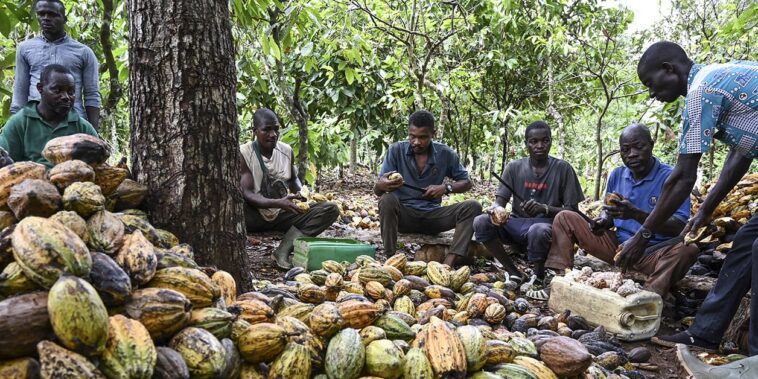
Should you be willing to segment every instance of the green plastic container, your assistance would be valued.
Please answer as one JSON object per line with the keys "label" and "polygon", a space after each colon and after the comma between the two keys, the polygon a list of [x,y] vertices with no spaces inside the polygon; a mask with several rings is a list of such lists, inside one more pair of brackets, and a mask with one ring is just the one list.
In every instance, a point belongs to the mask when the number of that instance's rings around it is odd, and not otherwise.
{"label": "green plastic container", "polygon": [[363,255],[375,257],[376,247],[353,239],[339,239],[306,237],[302,237],[295,240],[294,249],[294,255],[292,259],[293,265],[302,267],[309,271],[321,269],[321,262],[328,260],[333,260],[339,262],[345,261],[354,262],[356,257]]}

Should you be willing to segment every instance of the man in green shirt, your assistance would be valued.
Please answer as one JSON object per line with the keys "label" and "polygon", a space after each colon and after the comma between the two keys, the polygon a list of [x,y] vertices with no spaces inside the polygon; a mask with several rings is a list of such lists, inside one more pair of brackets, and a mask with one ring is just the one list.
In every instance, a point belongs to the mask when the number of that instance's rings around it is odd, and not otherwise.
{"label": "man in green shirt", "polygon": [[14,161],[32,161],[52,167],[51,163],[44,158],[41,153],[47,142],[53,138],[83,133],[99,137],[92,125],[73,110],[75,87],[74,77],[69,70],[59,64],[50,64],[43,69],[37,88],[41,96],[40,101],[29,101],[25,107],[10,118],[0,132],[0,148],[6,150]]}

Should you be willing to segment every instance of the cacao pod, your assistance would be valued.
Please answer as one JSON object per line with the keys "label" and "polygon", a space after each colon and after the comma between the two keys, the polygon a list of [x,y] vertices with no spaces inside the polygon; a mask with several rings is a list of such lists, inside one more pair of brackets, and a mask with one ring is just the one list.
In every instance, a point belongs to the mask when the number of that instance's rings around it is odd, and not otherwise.
{"label": "cacao pod", "polygon": [[82,240],[73,232],[58,222],[43,218],[31,216],[19,221],[14,230],[12,236],[13,253],[16,261],[21,267],[25,275],[44,288],[50,288],[64,271],[77,276],[88,276],[92,263],[90,253]]}
{"label": "cacao pod", "polygon": [[44,180],[36,179],[28,179],[11,188],[10,194],[7,200],[7,204],[18,220],[22,219],[28,216],[48,217],[56,213],[61,208],[61,197],[56,188],[50,183]]}
{"label": "cacao pod", "polygon": [[44,165],[32,162],[24,161],[26,162],[17,162],[7,166],[0,168],[0,210],[10,210],[8,207],[7,201],[14,186],[28,179],[44,179],[46,168]]}
{"label": "cacao pod", "polygon": [[130,299],[125,306],[125,312],[129,317],[138,321],[144,325],[150,334],[155,340],[160,341],[165,339],[171,336],[186,325],[190,319],[192,306],[189,300],[182,294],[174,290],[159,288],[145,288],[134,291]]}
{"label": "cacao pod", "polygon": [[83,356],[75,352],[66,349],[50,341],[41,341],[37,346],[38,353],[40,358],[40,370],[42,378],[66,378],[97,379],[106,379],[106,377],[88,360]]}
{"label": "cacao pod", "polygon": [[148,283],[155,276],[158,262],[153,245],[146,239],[138,229],[131,234],[124,237],[124,242],[115,258],[115,260],[131,278],[134,284],[139,285]]}
{"label": "cacao pod", "polygon": [[403,373],[403,364],[404,354],[391,340],[384,339],[371,342],[366,348],[365,370],[368,374],[389,379],[395,379],[400,377]]}
{"label": "cacao pod", "polygon": [[148,187],[130,179],[125,179],[110,196],[115,202],[114,206],[116,210],[121,210],[125,209],[136,208],[140,206],[148,192]]}
{"label": "cacao pod", "polygon": [[119,267],[115,261],[103,253],[91,252],[92,260],[92,267],[89,276],[89,281],[96,290],[104,304],[108,307],[112,307],[121,305],[125,303],[131,294],[132,288],[129,276]]}
{"label": "cacao pod", "polygon": [[270,323],[259,323],[250,326],[238,337],[238,348],[243,359],[250,363],[266,362],[270,362],[283,351],[287,343],[287,335],[285,329],[276,324]]}
{"label": "cacao pod", "polygon": [[324,360],[325,372],[330,379],[354,379],[359,377],[364,365],[366,352],[359,333],[354,329],[350,328],[346,328],[337,333],[329,342]]}
{"label": "cacao pod", "polygon": [[285,378],[290,379],[308,379],[311,375],[311,362],[310,355],[307,348],[301,344],[293,343],[288,343],[284,350],[273,362],[269,369],[268,378],[271,379]]}
{"label": "cacao pod", "polygon": [[191,327],[187,327],[174,336],[170,341],[169,346],[180,354],[187,365],[191,378],[207,379],[220,377],[223,372],[225,361],[225,350],[220,341],[209,332],[203,329]]}
{"label": "cacao pod", "polygon": [[55,338],[49,318],[47,303],[48,292],[34,292],[13,297],[0,302],[0,358],[5,359],[27,356],[34,354],[40,341]]}
{"label": "cacao pod", "polygon": [[48,295],[48,311],[53,329],[60,342],[68,349],[90,356],[99,355],[103,351],[108,335],[108,314],[105,306],[94,288],[86,281],[77,277],[64,274],[51,288]]}
{"label": "cacao pod", "polygon": [[146,328],[138,321],[129,319],[121,315],[110,316],[108,336],[105,349],[100,358],[100,370],[109,378],[151,379],[157,360],[157,351]]}
{"label": "cacao pod", "polygon": [[87,237],[87,225],[85,220],[75,212],[71,211],[60,211],[48,218],[51,220],[57,221],[72,231],[84,241]]}
{"label": "cacao pod", "polygon": [[84,218],[87,218],[98,211],[104,210],[105,199],[99,187],[93,183],[89,182],[76,182],[67,187],[64,192],[62,198],[64,209],[75,212]]}
{"label": "cacao pod", "polygon": [[117,253],[123,245],[124,233],[124,226],[122,222],[110,212],[104,210],[94,213],[87,221],[87,233],[85,239],[88,247],[93,250],[102,252],[109,255]]}
{"label": "cacao pod", "polygon": [[48,177],[51,183],[55,185],[59,190],[63,191],[70,185],[76,182],[92,182],[95,177],[95,173],[91,166],[84,162],[79,160],[69,160],[56,165],[48,172]]}
{"label": "cacao pod", "polygon": [[127,177],[128,173],[128,170],[122,168],[110,166],[103,162],[102,164],[94,165],[95,177],[94,182],[101,190],[103,195],[108,196],[112,194]]}
{"label": "cacao pod", "polygon": [[172,348],[160,346],[156,348],[157,352],[157,359],[153,376],[154,379],[190,379],[189,370],[181,355]]}

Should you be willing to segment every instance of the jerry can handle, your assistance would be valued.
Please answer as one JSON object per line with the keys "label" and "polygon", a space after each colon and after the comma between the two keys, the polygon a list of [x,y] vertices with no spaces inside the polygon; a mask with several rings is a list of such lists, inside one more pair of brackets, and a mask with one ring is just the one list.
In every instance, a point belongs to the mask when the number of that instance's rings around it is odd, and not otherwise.
{"label": "jerry can handle", "polygon": [[619,322],[623,325],[628,327],[634,324],[636,320],[643,321],[652,321],[658,319],[658,315],[638,316],[630,312],[624,312],[619,315]]}

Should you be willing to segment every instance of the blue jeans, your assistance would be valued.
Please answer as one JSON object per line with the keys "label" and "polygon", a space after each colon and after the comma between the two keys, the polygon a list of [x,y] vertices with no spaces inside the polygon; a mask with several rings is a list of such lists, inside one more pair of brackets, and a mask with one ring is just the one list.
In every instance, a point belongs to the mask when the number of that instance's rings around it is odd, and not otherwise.
{"label": "blue jeans", "polygon": [[695,322],[689,329],[690,333],[712,343],[720,343],[745,294],[752,288],[752,295],[750,307],[749,350],[750,355],[758,355],[758,280],[750,280],[754,277],[758,278],[758,213],[752,217],[748,223],[739,229],[733,242],[733,247],[728,253],[719,274],[718,280],[702,304],[696,315]]}
{"label": "blue jeans", "polygon": [[527,259],[531,262],[544,262],[547,258],[550,248],[552,233],[552,219],[548,218],[510,218],[502,227],[491,223],[489,215],[480,215],[474,219],[474,227],[475,237],[478,242],[486,242],[498,238],[501,242],[508,243],[514,243],[527,249]]}

